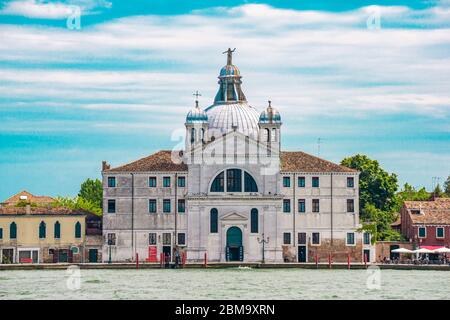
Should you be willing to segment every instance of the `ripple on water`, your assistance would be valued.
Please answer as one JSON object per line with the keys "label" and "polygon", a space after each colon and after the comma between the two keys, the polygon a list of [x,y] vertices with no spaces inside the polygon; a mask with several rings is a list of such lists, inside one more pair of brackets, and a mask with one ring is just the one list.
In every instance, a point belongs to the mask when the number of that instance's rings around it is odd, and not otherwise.
{"label": "ripple on water", "polygon": [[381,270],[381,289],[372,291],[365,285],[368,275],[365,270],[318,270],[296,269],[224,269],[144,270],[83,270],[81,272],[82,281],[80,290],[68,290],[66,284],[67,276],[64,270],[19,270],[2,272],[1,285],[0,299],[7,299],[126,299],[278,299],[450,299],[450,286],[443,286],[442,283],[450,283],[450,272],[442,271],[398,270]]}

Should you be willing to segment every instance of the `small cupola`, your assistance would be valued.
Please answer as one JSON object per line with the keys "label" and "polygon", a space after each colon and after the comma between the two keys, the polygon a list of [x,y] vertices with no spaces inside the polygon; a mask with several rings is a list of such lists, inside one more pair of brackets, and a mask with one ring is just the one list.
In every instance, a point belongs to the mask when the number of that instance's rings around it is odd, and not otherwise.
{"label": "small cupola", "polygon": [[269,99],[268,103],[268,107],[261,113],[259,118],[259,122],[265,124],[281,124],[281,118],[280,114],[276,109],[271,106],[271,102]]}

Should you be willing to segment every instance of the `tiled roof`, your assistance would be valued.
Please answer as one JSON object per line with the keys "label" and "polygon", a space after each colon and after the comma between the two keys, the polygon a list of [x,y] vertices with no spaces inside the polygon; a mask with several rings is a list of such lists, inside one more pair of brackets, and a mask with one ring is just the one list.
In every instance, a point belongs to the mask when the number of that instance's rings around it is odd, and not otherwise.
{"label": "tiled roof", "polygon": [[331,162],[311,155],[300,151],[290,152],[283,151],[285,152],[281,152],[281,171],[288,172],[344,172],[355,173],[358,171],[341,165],[339,165]]}
{"label": "tiled roof", "polygon": [[[47,196],[38,196],[34,195],[29,192],[24,190],[18,193],[3,201],[4,204],[9,206],[11,205],[15,205],[21,201],[23,201],[38,204],[40,205],[45,204],[49,204],[55,202],[55,201],[56,200],[51,197]],[[26,199],[22,199],[20,198],[26,195]]]}
{"label": "tiled roof", "polygon": [[105,172],[141,172],[164,171],[187,171],[187,165],[183,163],[179,164],[173,162],[171,157],[172,151],[170,150],[161,150],[151,155],[146,157],[124,165],[118,167],[105,170]]}
{"label": "tiled roof", "polygon": [[[306,172],[343,172],[356,173],[356,170],[340,165],[331,162],[308,154],[300,151],[296,151],[294,152],[281,152],[281,171]],[[172,151],[168,150],[162,150],[151,155],[133,162],[114,168],[103,170],[106,172],[136,172],[169,171],[187,171],[187,165],[183,163],[179,164],[173,162],[171,157]]]}
{"label": "tiled roof", "polygon": [[[30,210],[29,214],[34,215],[79,215],[81,214],[86,215],[90,212],[80,209],[75,210],[63,207],[30,207],[29,210]],[[2,207],[0,210],[0,215],[23,215],[27,214],[27,207]]]}
{"label": "tiled roof", "polygon": [[[433,201],[405,201],[404,206],[408,211],[408,213],[411,218],[413,224],[450,224],[450,198],[437,198]],[[412,213],[411,214],[411,210],[420,210],[420,214]]]}

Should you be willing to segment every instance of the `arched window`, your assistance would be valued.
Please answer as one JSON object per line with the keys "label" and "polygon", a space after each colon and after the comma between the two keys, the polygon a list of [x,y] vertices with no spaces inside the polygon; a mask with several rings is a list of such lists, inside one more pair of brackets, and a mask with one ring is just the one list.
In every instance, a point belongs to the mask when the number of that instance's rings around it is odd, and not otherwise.
{"label": "arched window", "polygon": [[201,141],[204,142],[205,136],[205,131],[202,127],[201,132]]}
{"label": "arched window", "polygon": [[81,224],[80,222],[76,222],[75,227],[75,238],[79,239],[80,237],[81,239]]}
{"label": "arched window", "polygon": [[227,192],[242,192],[242,170],[240,169],[229,169],[226,171],[227,175]]}
{"label": "arched window", "polygon": [[258,192],[257,184],[252,176],[246,172],[244,174],[244,191],[247,192]]}
{"label": "arched window", "polygon": [[270,134],[270,130],[267,128],[265,129],[266,141],[269,142],[271,141]]}
{"label": "arched window", "polygon": [[12,222],[10,225],[10,239],[17,239],[17,226],[15,222]]}
{"label": "arched window", "polygon": [[195,141],[196,131],[195,133],[195,128],[192,128],[191,131],[191,143],[194,143]]}
{"label": "arched window", "polygon": [[258,233],[258,210],[255,208],[254,207],[251,211],[251,233]]}
{"label": "arched window", "polygon": [[39,225],[39,238],[41,239],[45,239],[46,237],[46,225],[44,221],[41,221]]}
{"label": "arched window", "polygon": [[54,238],[56,239],[60,239],[61,235],[61,229],[60,224],[57,220],[57,222],[55,222],[54,227]]}
{"label": "arched window", "polygon": [[228,169],[221,172],[216,176],[211,185],[210,192],[258,192],[258,188],[256,182],[252,176],[247,172],[240,169]]}
{"label": "arched window", "polygon": [[212,208],[210,212],[210,233],[217,233],[218,231],[218,211],[216,208]]}
{"label": "arched window", "polygon": [[224,172],[221,172],[214,180],[211,186],[211,192],[224,192]]}
{"label": "arched window", "polygon": [[272,131],[272,135],[271,139],[273,143],[274,142],[277,140],[276,137],[276,132],[277,134],[276,130],[277,132],[276,128],[273,128]]}

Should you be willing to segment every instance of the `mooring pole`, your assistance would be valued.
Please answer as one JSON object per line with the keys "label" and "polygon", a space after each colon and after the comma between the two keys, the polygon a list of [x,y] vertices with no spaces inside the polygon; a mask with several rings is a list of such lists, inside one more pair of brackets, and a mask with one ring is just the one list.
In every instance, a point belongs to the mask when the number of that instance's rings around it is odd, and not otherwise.
{"label": "mooring pole", "polygon": [[139,268],[139,256],[137,252],[136,254],[136,270],[140,269]]}

